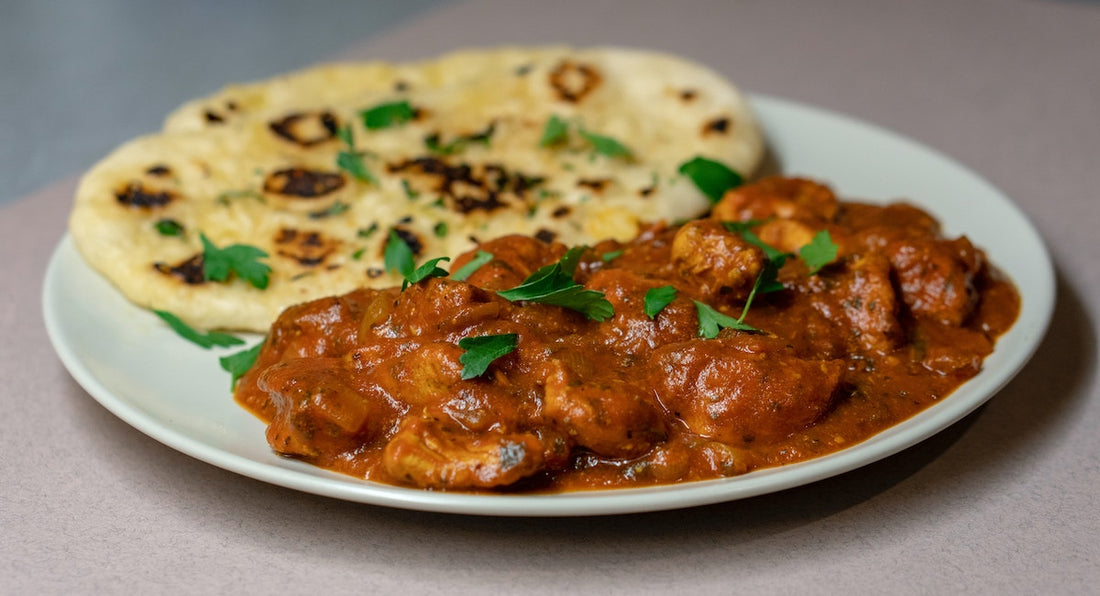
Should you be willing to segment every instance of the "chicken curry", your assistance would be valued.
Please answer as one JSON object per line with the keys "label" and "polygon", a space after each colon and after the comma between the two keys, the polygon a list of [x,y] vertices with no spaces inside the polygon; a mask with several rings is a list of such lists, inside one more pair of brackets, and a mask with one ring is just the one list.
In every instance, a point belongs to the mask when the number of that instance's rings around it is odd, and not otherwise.
{"label": "chicken curry", "polygon": [[291,307],[274,323],[255,364],[236,385],[236,400],[269,424],[266,438],[276,452],[371,481],[431,489],[473,491],[558,491],[641,486],[726,477],[813,458],[851,446],[929,407],[979,372],[997,337],[1011,326],[1019,310],[1019,294],[965,237],[945,238],[931,215],[904,203],[881,206],[839,200],[828,187],[802,178],[770,178],[728,191],[707,217],[677,225],[651,224],[629,242],[608,241],[574,249],[533,237],[508,236],[486,242],[455,260],[451,273],[429,266],[403,288],[364,289]]}

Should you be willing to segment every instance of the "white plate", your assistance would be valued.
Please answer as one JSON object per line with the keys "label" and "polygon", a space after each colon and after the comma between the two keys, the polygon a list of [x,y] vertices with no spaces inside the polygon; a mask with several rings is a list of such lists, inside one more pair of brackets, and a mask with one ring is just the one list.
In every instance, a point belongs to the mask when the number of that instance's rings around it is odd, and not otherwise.
{"label": "white plate", "polygon": [[97,401],[126,422],[164,444],[219,467],[274,484],[331,497],[393,507],[469,514],[515,516],[561,516],[623,513],[671,509],[738,499],[785,489],[837,475],[896,453],[950,426],[990,398],[1020,370],[1043,338],[1054,304],[1053,269],[1046,250],[1035,229],[1013,203],[989,183],[947,157],[899,135],[841,115],[775,98],[752,98],[782,173],[808,176],[830,183],[841,196],[880,201],[907,197],[939,218],[947,235],[965,234],[1013,278],[1022,295],[1022,311],[1014,327],[1000,340],[981,373],[930,409],[857,445],[822,458],[726,479],[651,488],[540,495],[471,495],[407,489],[362,481],[276,456],[264,441],[264,425],[236,405],[229,393],[229,376],[218,367],[218,351],[205,351],[179,338],[151,313],[130,304],[107,282],[86,265],[66,236],[52,257],[45,279],[43,300],[46,324],[53,346],[72,375]]}

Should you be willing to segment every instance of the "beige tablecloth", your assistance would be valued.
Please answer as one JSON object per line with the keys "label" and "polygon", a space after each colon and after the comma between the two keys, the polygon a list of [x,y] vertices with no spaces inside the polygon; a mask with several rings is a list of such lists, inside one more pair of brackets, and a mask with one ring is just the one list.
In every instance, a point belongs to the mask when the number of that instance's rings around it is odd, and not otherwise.
{"label": "beige tablecloth", "polygon": [[1100,199],[1096,179],[1100,156],[1100,4],[1050,1],[824,2],[660,2],[470,0],[433,9],[346,52],[345,57],[421,58],[462,46],[513,43],[621,44],[675,52],[714,66],[748,91],[790,98],[857,116],[931,145],[968,165],[1014,198],[1043,234],[1056,261],[1059,294],[1051,330],[1030,365],[982,409],[935,437],[886,460],[835,478],[776,494],[689,510],[589,519],[520,519],[449,516],[354,504],[267,485],[197,461],[149,439],[100,407],[66,372],[48,344],[42,320],[41,284],[47,259],[63,232],[74,180],[70,178],[0,208],[0,402],[4,410],[0,469],[0,592],[202,592],[475,593],[1095,593],[1100,575],[1100,395],[1097,383]]}

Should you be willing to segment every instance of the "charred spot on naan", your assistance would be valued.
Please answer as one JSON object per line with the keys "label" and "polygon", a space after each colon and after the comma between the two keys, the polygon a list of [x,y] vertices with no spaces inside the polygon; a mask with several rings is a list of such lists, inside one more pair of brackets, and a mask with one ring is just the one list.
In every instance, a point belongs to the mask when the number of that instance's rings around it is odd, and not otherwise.
{"label": "charred spot on naan", "polygon": [[727,134],[731,127],[731,118],[724,116],[715,118],[704,123],[702,130],[702,135],[706,136],[710,134]]}
{"label": "charred spot on naan", "polygon": [[476,211],[490,212],[516,204],[525,206],[529,199],[529,191],[544,182],[545,178],[508,170],[504,165],[498,163],[472,164],[463,163],[452,164],[440,158],[429,155],[387,165],[389,173],[406,173],[410,187],[419,192],[435,193],[459,213],[466,214]]}
{"label": "charred spot on naan", "polygon": [[162,208],[180,197],[174,191],[151,188],[140,182],[131,181],[114,193],[119,205],[130,208],[147,209]]}
{"label": "charred spot on naan", "polygon": [[299,167],[292,167],[278,170],[271,173],[265,178],[263,189],[266,193],[296,198],[313,199],[324,197],[333,193],[344,187],[347,179],[340,173]]}
{"label": "charred spot on naan", "polygon": [[200,285],[206,282],[203,255],[199,253],[175,265],[159,262],[153,264],[154,269],[163,274],[171,276],[188,285]]}
{"label": "charred spot on naan", "polygon": [[278,137],[296,144],[304,148],[312,147],[326,142],[335,138],[339,124],[335,116],[327,110],[315,112],[293,112],[281,118],[268,123],[270,130]]}
{"label": "charred spot on naan", "polygon": [[277,254],[295,261],[302,266],[311,268],[320,265],[331,255],[337,251],[341,243],[338,239],[327,237],[320,232],[312,230],[300,230],[293,228],[282,228],[275,234],[274,241]]}
{"label": "charred spot on naan", "polygon": [[167,165],[158,163],[148,167],[145,171],[147,175],[159,178],[168,177],[173,174],[171,167]]}
{"label": "charred spot on naan", "polygon": [[549,84],[555,91],[559,99],[571,103],[579,103],[602,83],[602,77],[600,73],[594,66],[566,59],[560,62],[549,74]]}
{"label": "charred spot on naan", "polygon": [[[424,243],[420,236],[407,228],[398,225],[389,228],[394,232],[407,244],[415,257],[419,257],[424,252]],[[382,242],[379,254],[383,255],[385,251],[385,242]],[[388,239],[389,234],[385,235]],[[404,223],[408,223],[407,219]]]}
{"label": "charred spot on naan", "polygon": [[227,113],[235,113],[238,109],[237,103],[231,99],[227,99],[224,103],[222,108],[206,108],[203,112],[203,117],[206,123],[213,125],[220,125],[225,123],[227,119]]}

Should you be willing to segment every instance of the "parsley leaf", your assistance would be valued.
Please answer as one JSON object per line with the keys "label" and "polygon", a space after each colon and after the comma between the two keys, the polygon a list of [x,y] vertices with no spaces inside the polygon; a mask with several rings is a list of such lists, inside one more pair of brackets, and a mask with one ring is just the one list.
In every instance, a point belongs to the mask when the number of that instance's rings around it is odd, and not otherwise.
{"label": "parsley leaf", "polygon": [[261,263],[258,259],[268,257],[266,252],[254,246],[249,245],[235,244],[222,248],[216,247],[205,235],[200,233],[200,238],[203,245],[203,257],[204,279],[214,281],[226,281],[231,272],[236,274],[257,289],[264,289],[268,286],[271,269],[267,264]]}
{"label": "parsley leaf", "polygon": [[744,323],[742,319],[747,311],[747,303],[740,319],[734,319],[717,311],[711,307],[701,302],[693,300],[696,307],[699,325],[699,335],[707,339],[712,339],[716,337],[721,329],[726,328],[744,331],[755,332],[760,330]]}
{"label": "parsley leaf", "polygon": [[251,348],[225,356],[219,358],[220,366],[225,370],[232,375],[231,388],[235,387],[238,379],[250,370],[254,364],[265,342],[262,341]]}
{"label": "parsley leaf", "polygon": [[232,199],[243,198],[251,198],[256,200],[265,205],[266,201],[262,194],[250,189],[238,189],[236,190],[228,190],[221,193],[215,198],[215,203],[224,206],[229,206]]}
{"label": "parsley leaf", "polygon": [[615,250],[603,253],[601,256],[601,260],[605,262],[610,262],[618,258],[624,254],[624,250]]}
{"label": "parsley leaf", "polygon": [[384,103],[359,112],[364,125],[369,130],[376,130],[406,123],[415,117],[417,111],[406,101],[396,101],[398,102]]}
{"label": "parsley leaf", "polygon": [[424,142],[427,149],[434,153],[444,155],[451,155],[459,152],[465,150],[468,145],[476,143],[488,147],[490,143],[490,139],[495,129],[495,122],[492,122],[484,131],[471,134],[458,136],[453,140],[446,144],[441,144],[441,136],[438,132],[430,134],[424,137]]}
{"label": "parsley leaf", "polygon": [[581,129],[578,132],[584,139],[592,145],[594,153],[606,156],[610,158],[619,157],[626,159],[632,159],[632,152],[626,147],[616,140],[610,137],[597,134]]}
{"label": "parsley leaf", "polygon": [[561,306],[582,313],[590,320],[605,321],[615,313],[613,307],[602,292],[587,289],[573,280],[573,272],[587,246],[572,247],[558,262],[543,267],[531,274],[520,285],[497,293],[511,302],[521,300]]}
{"label": "parsley leaf", "polygon": [[398,273],[407,279],[412,275],[415,270],[414,256],[412,250],[408,245],[395,230],[391,229],[389,235],[384,251],[384,265],[387,271]]}
{"label": "parsley leaf", "polygon": [[472,274],[484,265],[493,260],[494,256],[493,254],[483,250],[478,250],[474,257],[464,265],[453,272],[450,277],[457,281],[464,281]]}
{"label": "parsley leaf", "polygon": [[174,219],[162,219],[157,221],[154,225],[155,228],[160,235],[167,236],[179,236],[184,233],[184,226]]}
{"label": "parsley leaf", "polygon": [[428,278],[437,277],[445,277],[449,274],[446,270],[437,266],[439,262],[450,262],[450,257],[438,257],[427,261],[415,269],[411,276],[406,277],[406,280],[403,282],[402,289],[404,289],[410,284],[414,284]]}
{"label": "parsley leaf", "polygon": [[337,130],[337,136],[344,144],[346,148],[338,153],[336,163],[338,168],[347,172],[355,178],[361,181],[377,184],[377,180],[369,170],[362,159],[366,152],[355,151],[353,131],[349,124]]}
{"label": "parsley leaf", "polygon": [[542,136],[539,142],[539,147],[548,147],[562,143],[567,140],[568,132],[568,122],[556,115],[551,115],[545,124]]}
{"label": "parsley leaf", "polygon": [[741,185],[744,181],[743,176],[722,163],[705,158],[701,156],[697,156],[679,166],[679,172],[689,177],[700,191],[709,198],[712,203],[718,203],[727,190]]}
{"label": "parsley leaf", "polygon": [[652,320],[670,303],[676,298],[677,294],[676,288],[670,285],[660,287],[652,288],[646,292],[644,299],[644,313]]}
{"label": "parsley leaf", "polygon": [[350,209],[350,205],[341,201],[336,201],[326,208],[316,211],[310,212],[307,214],[310,219],[322,219],[344,213]]}
{"label": "parsley leaf", "polygon": [[458,346],[466,351],[460,356],[459,360],[464,366],[460,377],[465,380],[478,377],[485,373],[489,365],[495,360],[514,351],[518,343],[518,334],[505,334],[467,337],[460,339]]}
{"label": "parsley leaf", "polygon": [[449,257],[440,257],[428,260],[417,268],[415,264],[414,257],[412,250],[396,231],[391,229],[384,251],[384,265],[387,270],[398,273],[404,278],[402,290],[406,289],[410,284],[414,284],[431,277],[443,277],[447,275],[447,271],[437,266],[438,262],[449,261]]}
{"label": "parsley leaf", "polygon": [[812,275],[816,273],[823,267],[836,260],[838,250],[838,246],[832,241],[828,230],[822,230],[817,232],[809,244],[802,247],[799,251],[799,255],[809,268],[809,274]]}
{"label": "parsley leaf", "polygon": [[230,346],[244,344],[243,340],[232,335],[216,332],[202,332],[191,327],[170,312],[159,310],[152,310],[155,314],[171,327],[177,334],[203,348],[208,349],[214,346]]}

